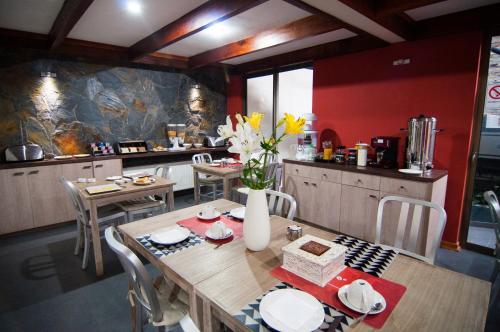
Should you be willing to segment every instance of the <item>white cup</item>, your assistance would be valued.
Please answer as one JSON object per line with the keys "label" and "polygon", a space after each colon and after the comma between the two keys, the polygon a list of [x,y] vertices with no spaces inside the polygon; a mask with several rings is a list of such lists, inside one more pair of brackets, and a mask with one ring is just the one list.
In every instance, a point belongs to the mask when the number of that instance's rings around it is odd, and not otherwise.
{"label": "white cup", "polygon": [[216,210],[214,206],[208,205],[204,207],[203,208],[201,211],[201,216],[204,218],[208,218],[208,219],[216,217],[215,216],[215,214]]}
{"label": "white cup", "polygon": [[368,310],[371,305],[371,297],[373,290],[372,286],[365,280],[361,279],[357,279],[350,284],[347,290],[347,299],[349,303],[358,308],[362,310]]}
{"label": "white cup", "polygon": [[87,179],[85,178],[78,178],[77,181],[79,183],[87,183]]}
{"label": "white cup", "polygon": [[210,233],[213,238],[218,239],[224,238],[226,234],[227,230],[226,225],[221,221],[215,221],[210,228]]}

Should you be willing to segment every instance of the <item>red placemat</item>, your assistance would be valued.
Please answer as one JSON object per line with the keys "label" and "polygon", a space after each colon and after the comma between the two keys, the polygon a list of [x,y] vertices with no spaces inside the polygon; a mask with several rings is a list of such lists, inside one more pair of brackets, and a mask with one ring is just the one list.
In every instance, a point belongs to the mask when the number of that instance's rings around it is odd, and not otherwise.
{"label": "red placemat", "polygon": [[180,225],[190,229],[194,233],[202,237],[205,237],[205,232],[211,227],[213,222],[220,220],[220,221],[224,222],[225,225],[233,230],[233,236],[227,239],[221,240],[213,240],[213,242],[221,243],[225,243],[230,242],[234,239],[240,239],[243,235],[243,222],[237,221],[223,215],[221,217],[208,221],[204,221],[196,217],[193,217],[183,220],[176,222]]}
{"label": "red placemat", "polygon": [[278,266],[270,272],[273,276],[283,281],[314,296],[325,303],[353,317],[357,317],[362,315],[353,311],[341,303],[337,296],[338,289],[347,284],[357,279],[363,279],[369,282],[375,290],[382,294],[386,300],[387,306],[385,310],[381,313],[376,315],[369,315],[363,322],[377,329],[382,327],[391,313],[406,291],[406,287],[402,285],[389,281],[385,279],[376,277],[361,271],[347,267],[338,275],[331,280],[327,285],[321,287],[306,280]]}

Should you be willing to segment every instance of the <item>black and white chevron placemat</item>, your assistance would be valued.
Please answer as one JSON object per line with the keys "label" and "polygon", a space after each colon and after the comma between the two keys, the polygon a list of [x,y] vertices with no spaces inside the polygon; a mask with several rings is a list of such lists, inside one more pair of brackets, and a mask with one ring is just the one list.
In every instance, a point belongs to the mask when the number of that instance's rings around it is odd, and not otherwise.
{"label": "black and white chevron placemat", "polygon": [[385,249],[380,246],[361,240],[340,234],[333,242],[346,246],[348,250],[346,254],[345,265],[351,267],[375,276],[380,277],[382,274],[389,266],[398,253],[396,251],[389,249]]}
{"label": "black and white chevron placemat", "polygon": [[150,240],[150,235],[148,234],[141,236],[136,238],[142,245],[157,257],[160,258],[183,250],[196,245],[203,243],[205,240],[199,236],[191,232],[188,239],[173,245],[164,245],[158,244]]}
{"label": "black and white chevron placemat", "polygon": [[[237,314],[232,316],[246,326],[252,331],[257,332],[265,332],[269,331],[274,332],[277,331],[266,324],[262,318],[259,311],[260,302],[264,296],[271,292],[276,290],[289,288],[293,289],[295,287],[283,282],[277,285],[252,302],[247,305]],[[331,322],[333,322],[336,317],[341,317],[341,323],[336,327],[335,332],[342,332],[347,331],[349,325],[353,323],[354,318],[338,311],[321,301],[325,314],[325,319],[323,323],[315,332],[328,331]]]}

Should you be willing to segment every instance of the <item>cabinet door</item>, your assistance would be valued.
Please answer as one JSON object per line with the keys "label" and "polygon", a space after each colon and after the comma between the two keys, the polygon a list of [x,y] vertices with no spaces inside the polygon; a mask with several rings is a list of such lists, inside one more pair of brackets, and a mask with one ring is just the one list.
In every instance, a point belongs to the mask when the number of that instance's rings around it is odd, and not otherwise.
{"label": "cabinet door", "polygon": [[285,183],[285,192],[293,196],[297,203],[297,208],[296,217],[302,220],[311,221],[311,213],[312,209],[311,205],[313,201],[311,197],[311,190],[312,186],[310,180],[306,178],[295,176],[287,176]]}
{"label": "cabinet door", "polygon": [[[86,162],[84,163],[76,163],[62,164],[62,173],[65,179],[71,181],[75,181],[79,178],[90,178],[94,177],[93,172],[93,167],[92,162]],[[69,221],[75,219],[75,213],[73,205],[69,198],[69,194],[65,191],[64,187],[62,187],[65,197],[65,205],[66,213],[65,220]]]}
{"label": "cabinet door", "polygon": [[112,159],[108,160],[94,161],[93,166],[94,177],[98,180],[105,180],[105,178],[111,176],[122,175],[122,164],[121,159]]}
{"label": "cabinet door", "polygon": [[350,186],[346,185],[342,185],[340,228],[340,232],[349,235],[372,242],[375,240],[376,218],[378,206],[379,192],[374,190]]}
{"label": "cabinet door", "polygon": [[18,168],[14,169],[0,170],[0,234],[4,234],[27,229],[33,228],[33,220],[30,197],[27,179],[27,173],[31,168]]}
{"label": "cabinet door", "polygon": [[33,218],[35,227],[44,226],[66,221],[67,215],[66,206],[60,202],[65,202],[66,196],[60,181],[62,174],[62,165],[53,165],[34,168],[27,172],[28,179],[29,195],[31,201],[31,205],[33,209]]}
{"label": "cabinet door", "polygon": [[341,200],[341,184],[324,181],[320,181],[318,186],[313,186],[314,191],[313,196],[315,203],[313,214],[314,219],[311,221],[317,224],[336,231],[340,231],[340,222]]}

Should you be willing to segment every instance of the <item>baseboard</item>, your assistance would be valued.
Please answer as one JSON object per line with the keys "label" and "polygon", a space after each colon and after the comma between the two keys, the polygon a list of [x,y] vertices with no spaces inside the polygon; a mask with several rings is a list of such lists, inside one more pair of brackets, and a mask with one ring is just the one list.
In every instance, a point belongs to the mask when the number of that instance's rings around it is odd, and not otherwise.
{"label": "baseboard", "polygon": [[443,248],[455,251],[460,251],[461,249],[460,244],[457,242],[450,242],[442,240],[441,243],[441,248]]}

